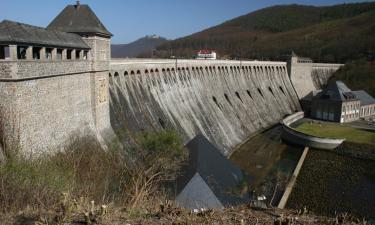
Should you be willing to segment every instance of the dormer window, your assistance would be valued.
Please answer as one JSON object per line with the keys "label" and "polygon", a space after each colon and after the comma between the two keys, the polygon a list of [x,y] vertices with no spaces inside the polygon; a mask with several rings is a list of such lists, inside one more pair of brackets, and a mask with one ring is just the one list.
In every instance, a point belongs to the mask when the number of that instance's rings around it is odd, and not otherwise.
{"label": "dormer window", "polygon": [[77,50],[75,51],[76,53],[76,57],[75,57],[77,60],[82,58],[79,57],[81,56],[80,53],[81,55],[81,50]]}
{"label": "dormer window", "polygon": [[27,53],[27,51],[28,47],[26,46],[17,46],[17,58],[20,59],[26,59]]}
{"label": "dormer window", "polygon": [[10,56],[10,51],[9,46],[0,46],[0,60],[8,59]]}

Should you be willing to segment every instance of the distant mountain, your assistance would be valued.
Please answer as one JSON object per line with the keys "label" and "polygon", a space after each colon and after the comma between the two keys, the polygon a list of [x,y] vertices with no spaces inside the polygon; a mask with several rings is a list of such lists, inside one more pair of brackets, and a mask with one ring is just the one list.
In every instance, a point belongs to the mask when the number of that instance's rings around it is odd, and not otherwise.
{"label": "distant mountain", "polygon": [[166,38],[160,37],[156,35],[148,35],[133,42],[128,44],[124,44],[112,45],[111,48],[112,53],[112,58],[125,58],[129,57],[129,58],[142,56],[140,57],[149,57],[153,55],[152,51],[158,46],[166,42],[167,40]]}
{"label": "distant mountain", "polygon": [[335,62],[345,62],[352,59],[364,58],[372,60],[375,56],[375,2],[346,4],[323,7],[297,5],[275,6],[259,10],[226,22],[222,24],[177,40],[166,42],[157,48],[158,57],[169,57],[171,50],[175,56],[186,57],[192,57],[195,49],[215,49],[222,58],[239,58],[260,59],[279,60],[284,52],[288,52],[293,49],[297,54],[311,58],[316,61]]}

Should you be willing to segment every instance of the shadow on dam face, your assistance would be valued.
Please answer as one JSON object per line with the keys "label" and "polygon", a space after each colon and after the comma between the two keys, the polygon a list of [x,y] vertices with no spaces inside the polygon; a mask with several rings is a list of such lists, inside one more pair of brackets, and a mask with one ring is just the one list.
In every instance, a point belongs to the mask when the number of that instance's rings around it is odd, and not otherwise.
{"label": "shadow on dam face", "polygon": [[[284,116],[300,109],[298,98],[289,79],[286,69],[286,63],[278,62],[253,62],[243,63],[241,68],[237,62],[229,62],[221,69],[222,65],[218,65],[213,62],[190,62],[180,63],[177,68],[175,63],[153,64],[131,64],[117,65],[112,68],[111,75],[117,72],[120,76],[110,76],[111,122],[116,131],[123,140],[124,144],[131,144],[131,138],[136,133],[143,130],[158,130],[168,128],[177,130],[183,137],[185,142],[191,139],[197,134],[201,133],[220,149],[224,155],[228,155],[233,148],[244,141],[252,134],[262,129],[278,123]],[[272,66],[278,69],[265,69]],[[251,69],[255,65],[258,69]],[[232,70],[226,68],[232,66]],[[121,74],[130,74],[126,76]]]}

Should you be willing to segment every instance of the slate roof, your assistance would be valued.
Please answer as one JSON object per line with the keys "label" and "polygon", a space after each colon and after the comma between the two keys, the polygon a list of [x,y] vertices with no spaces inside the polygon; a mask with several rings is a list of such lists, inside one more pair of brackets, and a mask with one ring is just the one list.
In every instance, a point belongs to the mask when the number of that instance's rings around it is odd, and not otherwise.
{"label": "slate roof", "polygon": [[361,101],[361,105],[363,106],[375,104],[375,99],[365,91],[361,90],[357,91],[353,91],[353,92],[357,98],[358,99]]}
{"label": "slate roof", "polygon": [[82,39],[79,35],[61,32],[59,31],[53,31],[43,28],[21,23],[7,20],[5,20],[0,23],[0,44],[14,44],[37,45],[49,47],[63,47],[85,49],[91,49]]}
{"label": "slate roof", "polygon": [[65,32],[83,34],[92,33],[103,36],[107,37],[111,37],[112,35],[105,27],[98,18],[88,5],[82,5],[68,5],[52,22],[48,25],[47,29],[53,30],[57,30]]}
{"label": "slate roof", "polygon": [[[218,199],[223,206],[244,203],[248,198],[248,196],[239,196],[233,192],[244,178],[241,170],[230,162],[227,158],[223,156],[217,148],[206,139],[203,135],[199,134],[186,145],[189,150],[189,163],[182,178],[178,182],[178,189],[179,193],[195,193],[200,192],[199,187],[203,185],[185,185],[189,184],[193,177],[199,175],[214,194],[214,197]],[[211,199],[213,203],[216,200]],[[187,187],[190,190],[186,190]]]}
{"label": "slate roof", "polygon": [[316,98],[325,99],[329,99],[335,101],[342,101],[353,100],[357,100],[353,92],[341,81],[336,81],[336,82],[329,84],[326,89],[316,95],[318,97]]}

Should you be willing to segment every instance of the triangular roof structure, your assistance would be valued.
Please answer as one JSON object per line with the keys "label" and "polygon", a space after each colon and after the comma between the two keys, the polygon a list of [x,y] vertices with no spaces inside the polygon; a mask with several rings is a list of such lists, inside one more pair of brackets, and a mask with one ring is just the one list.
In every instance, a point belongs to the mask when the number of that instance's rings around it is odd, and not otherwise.
{"label": "triangular roof structure", "polygon": [[52,30],[48,30],[44,28],[34,26],[22,23],[6,20],[5,20],[0,23],[0,43],[9,45],[10,44],[39,45],[49,47],[65,47],[85,49],[91,49],[82,39],[79,35],[73,34]]}
{"label": "triangular roof structure", "polygon": [[199,134],[186,145],[190,153],[189,160],[189,164],[184,173],[183,177],[180,178],[178,182],[178,195],[176,199],[177,203],[184,207],[192,209],[195,208],[219,208],[224,206],[233,205],[246,202],[249,196],[242,196],[238,193],[236,191],[244,178],[240,169],[234,165],[224,156],[220,152],[217,148],[206,139],[203,135]]}
{"label": "triangular roof structure", "polygon": [[81,5],[78,0],[77,5],[68,5],[52,22],[48,25],[47,29],[53,30],[57,30],[70,33],[75,33],[84,35],[85,34],[93,34],[106,37],[110,37],[113,36],[105,27],[98,18],[88,5]]}
{"label": "triangular roof structure", "polygon": [[318,98],[325,99],[330,99],[336,101],[340,101],[357,100],[355,94],[341,81],[338,81],[331,83],[327,86],[328,87],[318,94],[317,95]]}

